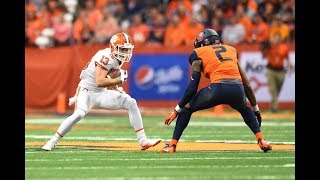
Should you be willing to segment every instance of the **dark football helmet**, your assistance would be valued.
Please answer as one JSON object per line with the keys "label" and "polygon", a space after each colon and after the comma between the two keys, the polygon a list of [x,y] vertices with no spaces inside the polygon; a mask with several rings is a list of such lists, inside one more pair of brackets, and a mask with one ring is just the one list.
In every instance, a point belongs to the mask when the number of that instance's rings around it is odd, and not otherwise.
{"label": "dark football helmet", "polygon": [[221,43],[219,35],[216,31],[212,29],[207,28],[203,30],[202,30],[195,39],[194,43],[194,47],[196,48],[204,46],[216,44],[220,44]]}

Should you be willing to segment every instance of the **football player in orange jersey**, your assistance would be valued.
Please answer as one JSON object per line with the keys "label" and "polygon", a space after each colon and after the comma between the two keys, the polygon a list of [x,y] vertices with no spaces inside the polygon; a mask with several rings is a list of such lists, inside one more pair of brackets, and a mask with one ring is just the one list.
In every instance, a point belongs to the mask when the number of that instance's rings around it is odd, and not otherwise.
{"label": "football player in orange jersey", "polygon": [[[192,72],[191,79],[184,93],[184,95],[178,104],[165,120],[163,124],[168,125],[177,117],[178,117],[171,142],[164,147],[160,152],[168,152],[172,153],[176,152],[176,146],[184,130],[187,126],[193,113],[197,111],[210,108],[222,104],[227,104],[239,112],[248,126],[255,135],[258,145],[265,153],[273,148],[265,139],[260,129],[261,125],[261,114],[253,91],[243,69],[239,66],[237,51],[234,47],[222,44],[221,44],[219,36],[215,30],[211,29],[203,29],[195,39],[194,45],[195,49],[191,53],[189,57],[189,62],[192,67]],[[211,84],[197,92],[199,82],[201,75],[202,71],[206,77],[210,79]],[[252,109],[247,106],[246,99],[247,97],[253,108]]]}

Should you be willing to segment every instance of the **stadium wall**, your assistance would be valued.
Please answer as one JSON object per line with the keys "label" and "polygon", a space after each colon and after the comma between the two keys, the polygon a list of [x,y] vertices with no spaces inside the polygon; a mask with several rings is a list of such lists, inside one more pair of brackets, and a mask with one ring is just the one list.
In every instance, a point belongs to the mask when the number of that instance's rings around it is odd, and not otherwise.
{"label": "stadium wall", "polygon": [[[33,109],[55,109],[60,96],[63,95],[65,103],[67,103],[68,98],[73,96],[79,80],[79,74],[88,61],[98,50],[107,47],[102,45],[75,45],[71,46],[42,49],[30,47],[25,47],[25,107]],[[166,48],[157,46],[153,47],[147,46],[139,47],[135,47],[133,58],[129,63],[125,63],[123,68],[129,70],[129,80],[122,86],[124,90],[137,100],[139,106],[146,107],[171,107],[175,106],[181,97],[188,82],[190,71],[190,67],[187,60],[188,54],[192,51],[192,47]],[[259,49],[259,45],[252,45],[244,44],[236,46],[237,50],[238,48],[240,65],[245,69],[255,91],[260,108],[268,108],[270,99],[268,91],[268,86],[266,82],[265,68],[266,62],[261,56]],[[287,76],[279,98],[279,105],[281,109],[294,109],[295,105],[295,74],[287,75]],[[294,44],[290,44],[290,60],[294,65],[295,59],[295,48]],[[210,81],[205,78],[201,78],[199,88],[205,87]]]}

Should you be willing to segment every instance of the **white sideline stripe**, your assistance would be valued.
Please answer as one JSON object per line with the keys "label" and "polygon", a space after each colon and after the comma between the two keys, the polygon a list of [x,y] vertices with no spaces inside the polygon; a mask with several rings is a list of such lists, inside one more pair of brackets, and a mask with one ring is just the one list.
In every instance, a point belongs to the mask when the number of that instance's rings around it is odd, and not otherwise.
{"label": "white sideline stripe", "polygon": [[81,167],[75,166],[53,167],[27,167],[24,169],[29,170],[37,169],[56,170],[69,169],[71,170],[76,169],[74,170],[81,169],[157,169],[161,168],[170,169],[181,169],[188,168],[192,169],[199,168],[197,169],[210,168],[290,168],[295,166],[287,166],[286,164],[284,165],[218,165],[198,166],[115,166],[93,166],[89,167],[83,166]]}
{"label": "white sideline stripe", "polygon": [[[61,122],[65,119],[63,118],[54,118],[50,119],[25,119],[25,124],[56,124],[63,123]],[[95,119],[89,119],[83,118],[83,119],[78,122],[78,123],[83,124],[97,124],[106,123],[110,123],[114,122],[114,119],[99,119],[101,120]]]}
{"label": "white sideline stripe", "polygon": [[[295,175],[277,175],[273,176],[269,175],[261,176],[239,175],[235,176],[213,176],[216,178],[232,180],[231,179],[239,180],[239,179],[243,180],[247,179],[250,180],[254,179],[265,180],[263,179],[270,180],[274,180],[278,179],[279,180],[288,179],[286,180],[290,179],[294,180],[295,179]],[[84,178],[80,177],[67,178],[69,180],[82,180],[80,179],[87,180],[107,180],[105,179],[112,180],[125,180],[129,178],[125,177],[117,177],[113,176],[111,177],[105,176],[107,177],[98,177],[100,178],[92,177],[88,177]],[[166,176],[148,177],[149,176],[141,177],[135,176],[128,179],[133,180],[151,180],[149,179],[158,180],[162,180],[177,179],[177,177],[176,176],[170,177],[171,176]],[[179,176],[180,179],[195,179],[194,177],[186,176]],[[43,180],[43,178],[32,178],[35,180]],[[197,179],[201,179],[201,175],[200,177],[197,177]],[[45,178],[48,179],[56,179],[54,178]],[[67,179],[66,178],[62,178],[65,179]]]}
{"label": "white sideline stripe", "polygon": [[95,160],[100,161],[104,160],[107,161],[142,161],[140,160],[147,161],[159,161],[178,160],[234,160],[245,159],[254,160],[259,159],[257,160],[264,159],[277,159],[275,160],[282,159],[292,159],[296,158],[291,156],[277,157],[253,157],[249,156],[251,157],[221,157],[201,158],[157,158],[120,158],[122,157],[116,158],[99,158],[95,159],[95,158],[86,159],[76,158],[70,159],[66,158],[62,159],[54,159],[56,160],[50,159],[26,159],[25,161],[33,162],[34,161],[78,161],[91,161]]}
{"label": "white sideline stripe", "polygon": [[[191,122],[190,121],[189,126],[248,126],[243,122]],[[293,122],[262,122],[262,126],[295,126],[295,123]]]}
{"label": "white sideline stripe", "polygon": [[[97,137],[63,137],[63,139],[76,140],[112,140],[116,141],[129,140],[133,140],[137,141],[137,138],[113,138]],[[36,135],[25,135],[26,138],[43,139],[49,139],[53,136],[51,135],[40,136]]]}
{"label": "white sideline stripe", "polygon": [[[251,141],[235,140],[195,140],[195,142],[205,142],[203,143],[209,142],[224,143],[238,143],[253,144],[257,142],[255,141]],[[275,144],[293,145],[295,145],[295,142],[281,142],[273,141],[269,141],[270,143]]]}
{"label": "white sideline stripe", "polygon": [[[190,121],[189,126],[248,126],[242,121],[238,122],[191,122]],[[53,124],[60,123],[65,119],[61,118],[62,119],[56,118],[52,118],[54,119],[27,119],[25,120],[25,124]],[[114,122],[114,119],[85,119],[85,118],[80,121],[77,123],[84,124],[95,124],[106,123],[110,123]],[[262,122],[262,125],[265,126],[295,126],[295,122]],[[162,123],[157,124],[163,126],[163,123]]]}
{"label": "white sideline stripe", "polygon": [[[79,136],[81,137],[64,137],[64,139],[75,140],[93,140],[112,141],[123,141],[127,140],[131,141],[135,141],[138,139],[134,138],[116,138],[96,137],[92,137],[88,136],[84,137]],[[196,140],[193,142],[202,142],[207,143],[205,142],[211,143],[209,142],[224,143],[241,143],[254,144],[257,142],[255,141],[251,141],[233,140]],[[53,136],[51,135],[25,135],[25,138],[42,139],[49,139]],[[294,142],[277,142],[269,141],[270,143],[275,144],[289,144],[293,145],[296,143]],[[192,142],[190,141],[185,141],[184,139],[180,139],[180,142]],[[172,139],[161,139],[164,141],[169,141]],[[154,138],[158,138],[160,137],[156,137]]]}
{"label": "white sideline stripe", "polygon": [[[73,153],[91,153],[104,152],[102,151],[97,149],[97,150],[92,149],[90,150],[75,150],[77,151],[71,150],[55,151],[46,152],[42,151],[26,151],[25,154],[29,154],[46,153],[62,154]],[[224,152],[224,153],[228,152],[232,152],[232,150],[216,150],[214,151],[209,152],[212,153],[219,153]],[[240,150],[236,152],[243,152],[249,154],[254,154],[254,152],[252,152],[245,150]],[[188,152],[191,153],[197,154],[197,152]],[[125,149],[124,151],[126,151]]]}

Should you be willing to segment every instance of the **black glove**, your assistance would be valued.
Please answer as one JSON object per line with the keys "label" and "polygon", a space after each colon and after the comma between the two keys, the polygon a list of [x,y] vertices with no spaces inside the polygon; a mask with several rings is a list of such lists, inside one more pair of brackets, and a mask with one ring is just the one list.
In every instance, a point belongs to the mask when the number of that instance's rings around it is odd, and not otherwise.
{"label": "black glove", "polygon": [[260,111],[254,111],[255,116],[256,116],[258,121],[259,127],[261,127],[261,123],[262,119]]}

